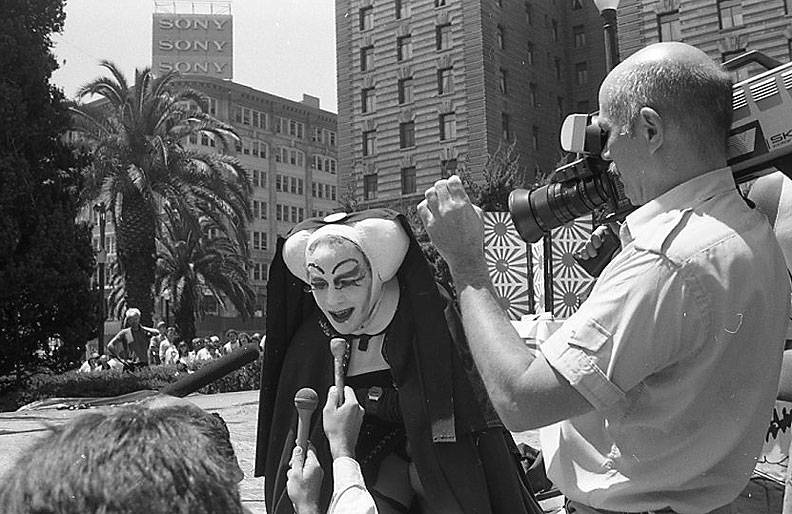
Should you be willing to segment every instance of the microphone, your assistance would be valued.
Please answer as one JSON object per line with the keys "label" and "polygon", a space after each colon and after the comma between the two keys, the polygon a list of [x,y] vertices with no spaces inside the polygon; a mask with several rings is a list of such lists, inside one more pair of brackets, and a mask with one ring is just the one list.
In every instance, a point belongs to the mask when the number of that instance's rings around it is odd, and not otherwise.
{"label": "microphone", "polygon": [[331,352],[334,358],[334,380],[338,395],[338,406],[342,405],[344,401],[344,359],[348,346],[347,341],[343,338],[337,338],[331,338],[330,345]]}
{"label": "microphone", "polygon": [[211,361],[195,372],[184,376],[175,382],[164,387],[160,392],[166,394],[178,397],[184,397],[198,390],[208,384],[247,364],[256,360],[259,355],[259,347],[257,343],[250,343],[217,360]]}
{"label": "microphone", "polygon": [[301,447],[304,455],[306,455],[311,417],[318,403],[318,395],[312,388],[301,388],[295,395],[294,402],[298,415],[298,419],[296,445]]}

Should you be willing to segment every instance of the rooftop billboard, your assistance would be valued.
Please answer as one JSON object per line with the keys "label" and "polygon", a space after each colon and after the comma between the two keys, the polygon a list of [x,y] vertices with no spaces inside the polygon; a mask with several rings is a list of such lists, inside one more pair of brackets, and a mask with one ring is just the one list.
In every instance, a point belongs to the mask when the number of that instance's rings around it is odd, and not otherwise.
{"label": "rooftop billboard", "polygon": [[157,74],[163,74],[173,70],[186,74],[204,75],[222,79],[233,79],[233,43],[232,16],[228,14],[187,14],[153,13],[152,69]]}

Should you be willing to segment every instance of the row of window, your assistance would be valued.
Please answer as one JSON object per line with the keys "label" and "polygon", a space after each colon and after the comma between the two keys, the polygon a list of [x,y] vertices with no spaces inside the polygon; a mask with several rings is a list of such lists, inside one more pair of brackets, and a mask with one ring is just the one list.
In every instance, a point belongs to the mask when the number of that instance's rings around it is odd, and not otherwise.
{"label": "row of window", "polygon": [[305,212],[304,208],[300,207],[278,204],[276,204],[276,220],[280,221],[298,223],[303,221]]}
{"label": "row of window", "polygon": [[257,250],[268,250],[268,232],[253,231],[251,234],[252,245],[252,249]]}
{"label": "row of window", "polygon": [[268,113],[259,111],[245,107],[235,105],[233,108],[233,112],[232,119],[237,123],[255,128],[264,130],[268,129]]}
{"label": "row of window", "polygon": [[266,201],[253,200],[251,206],[254,221],[255,220],[260,219],[265,221],[268,217],[268,205]]}
{"label": "row of window", "polygon": [[[450,67],[437,70],[437,94],[441,95],[453,93],[454,89],[453,72],[453,68]],[[397,95],[399,104],[407,104],[413,102],[413,77],[409,77],[397,80]],[[376,88],[361,88],[360,97],[361,113],[370,113],[375,111],[376,107]]]}
{"label": "row of window", "polygon": [[329,215],[332,211],[317,209],[312,209],[312,217],[316,218],[317,217],[325,217]]}
{"label": "row of window", "polygon": [[[233,111],[232,118],[236,123],[249,126],[258,129],[267,130],[269,127],[269,118],[268,113],[237,105],[233,107]],[[288,135],[300,139],[305,139],[305,123],[283,117],[275,116],[274,119],[274,133]],[[336,132],[320,127],[314,127],[311,141],[325,143],[335,147],[336,144]],[[210,98],[210,112],[212,104],[216,113],[216,100]]]}
{"label": "row of window", "polygon": [[299,195],[302,195],[304,191],[304,178],[292,177],[278,174],[276,175],[275,188],[276,192],[286,192]]}
{"label": "row of window", "polygon": [[314,182],[312,185],[312,197],[317,198],[321,198],[336,201],[336,193],[337,191],[336,186]]}
{"label": "row of window", "polygon": [[323,171],[332,174],[336,174],[337,170],[337,163],[336,159],[320,155],[314,155],[312,163],[311,168],[319,171]]}
{"label": "row of window", "polygon": [[[438,118],[438,125],[439,139],[442,141],[454,139],[456,136],[456,117],[454,112],[440,114]],[[402,149],[410,148],[415,146],[415,121],[404,122],[399,124],[399,147]],[[363,156],[369,156],[376,153],[376,130],[363,131],[361,137],[361,149]]]}
{"label": "row of window", "polygon": [[[412,35],[404,35],[396,37],[396,57],[397,63],[408,60],[413,57]],[[451,48],[452,43],[451,32],[451,24],[444,24],[436,26],[436,50],[441,51]],[[374,46],[371,45],[360,48],[360,71],[366,72],[374,68]]]}
{"label": "row of window", "polygon": [[242,141],[236,143],[236,149],[238,154],[249,155],[263,159],[268,159],[268,144],[263,141],[242,139]]}
{"label": "row of window", "polygon": [[314,127],[314,129],[312,137],[312,141],[327,144],[331,146],[336,146],[336,132],[326,129],[319,127]]}
{"label": "row of window", "polygon": [[[401,168],[401,194],[411,194],[417,192],[416,175],[416,168],[412,166]],[[378,174],[363,175],[363,196],[364,200],[372,200],[377,198],[378,180]],[[458,164],[456,159],[450,159],[441,161],[441,176],[444,178],[448,177],[456,172]]]}
{"label": "row of window", "polygon": [[280,147],[275,148],[275,162],[293,165],[300,167],[303,167],[305,162],[305,156],[303,151],[294,148]]}

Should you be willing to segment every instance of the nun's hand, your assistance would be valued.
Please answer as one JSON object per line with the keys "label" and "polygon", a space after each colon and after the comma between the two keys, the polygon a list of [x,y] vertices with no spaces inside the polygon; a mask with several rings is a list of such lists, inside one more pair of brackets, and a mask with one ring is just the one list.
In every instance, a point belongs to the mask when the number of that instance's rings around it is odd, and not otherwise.
{"label": "nun's hand", "polygon": [[479,209],[472,205],[459,177],[455,175],[447,179],[439,180],[425,192],[425,199],[418,205],[418,212],[433,244],[446,261],[453,275],[486,272],[486,264],[483,251],[483,225]]}

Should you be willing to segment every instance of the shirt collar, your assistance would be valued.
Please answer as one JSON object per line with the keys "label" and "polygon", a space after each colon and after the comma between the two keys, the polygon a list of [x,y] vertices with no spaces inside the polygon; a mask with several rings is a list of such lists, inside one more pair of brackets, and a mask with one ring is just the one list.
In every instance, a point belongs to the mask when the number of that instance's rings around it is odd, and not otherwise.
{"label": "shirt collar", "polygon": [[658,197],[648,202],[627,216],[620,235],[625,243],[629,243],[634,235],[639,233],[661,215],[673,211],[695,208],[706,200],[723,193],[737,190],[730,167],[724,167],[702,174],[676,186]]}

